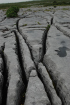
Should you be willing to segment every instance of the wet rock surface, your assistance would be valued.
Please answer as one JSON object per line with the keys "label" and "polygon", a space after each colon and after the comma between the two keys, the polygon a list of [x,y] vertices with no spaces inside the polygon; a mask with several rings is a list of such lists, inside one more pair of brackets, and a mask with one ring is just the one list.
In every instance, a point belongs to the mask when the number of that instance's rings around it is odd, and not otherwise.
{"label": "wet rock surface", "polygon": [[[53,7],[39,7],[21,8],[18,13],[18,17],[14,18],[7,18],[5,14],[7,10],[0,10],[0,105],[70,105],[70,10],[70,6],[63,7],[59,6],[55,8]],[[48,30],[48,26],[49,24],[50,28]]]}

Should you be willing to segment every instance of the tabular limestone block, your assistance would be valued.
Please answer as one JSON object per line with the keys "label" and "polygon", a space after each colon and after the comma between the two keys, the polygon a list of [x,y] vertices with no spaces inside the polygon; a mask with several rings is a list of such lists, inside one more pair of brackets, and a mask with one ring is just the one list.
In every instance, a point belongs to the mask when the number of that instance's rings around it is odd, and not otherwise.
{"label": "tabular limestone block", "polygon": [[[68,36],[67,38],[64,34],[63,36],[63,33],[58,30],[57,29],[56,27],[52,26],[51,27],[48,34],[47,39],[46,46],[48,46],[47,52],[46,53],[44,57],[43,62],[46,67],[49,74],[52,80],[56,90],[59,96],[60,97],[63,104],[64,105],[70,105],[70,40]],[[48,45],[47,44],[48,42]]]}
{"label": "tabular limestone block", "polygon": [[13,32],[12,35],[14,37],[11,37],[7,38],[7,40],[5,44],[5,50],[4,51],[7,56],[8,62],[9,60],[8,66],[9,64],[9,70],[8,71],[9,75],[8,80],[9,78],[9,83],[7,95],[7,101],[6,105],[19,105],[21,102],[20,103],[22,95],[24,92],[24,87],[25,89],[24,84],[22,80],[21,70],[20,66],[18,62],[18,58],[15,52],[15,48],[16,46],[15,45],[16,41],[15,40],[15,36]]}
{"label": "tabular limestone block", "polygon": [[29,78],[29,76],[32,69],[35,69],[35,66],[33,61],[32,61],[29,49],[21,35],[17,33],[17,36],[19,40],[19,44],[21,52],[22,60],[22,61],[26,75],[27,81]]}
{"label": "tabular limestone block", "polygon": [[51,78],[50,78],[48,73],[45,67],[42,63],[39,63],[38,67],[38,71],[41,77],[45,87],[47,93],[49,97],[52,104],[53,105],[62,105],[60,98],[58,97],[52,82]]}
{"label": "tabular limestone block", "polygon": [[38,78],[37,74],[35,70],[31,70],[33,71],[31,72],[29,80],[27,89],[25,102],[24,105],[51,105],[51,104],[48,98],[43,85],[39,78]]}

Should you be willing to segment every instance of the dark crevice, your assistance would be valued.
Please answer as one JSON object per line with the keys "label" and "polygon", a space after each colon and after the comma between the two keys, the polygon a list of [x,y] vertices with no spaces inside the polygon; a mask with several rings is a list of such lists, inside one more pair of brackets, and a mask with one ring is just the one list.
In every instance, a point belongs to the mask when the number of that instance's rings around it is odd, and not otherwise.
{"label": "dark crevice", "polygon": [[[27,78],[26,80],[26,75],[24,69],[22,62],[24,62],[22,60],[22,56],[19,42],[19,39],[15,30],[11,31],[14,32],[16,40],[16,52],[18,59],[19,64],[21,68],[21,75],[23,82],[25,86],[23,93],[21,93],[21,97],[20,104],[24,104],[25,100],[25,95],[28,83]],[[23,96],[24,96],[24,97],[23,98]]]}
{"label": "dark crevice", "polygon": [[[46,48],[47,46],[46,45],[47,35],[50,28],[50,26],[48,25],[46,30],[44,32],[42,40],[43,40],[43,45],[42,43],[43,49],[43,53],[42,58],[40,62],[43,63],[43,64],[47,70],[49,76],[52,81],[54,88],[59,98],[61,99],[59,95],[59,92],[57,92],[55,84],[53,80],[53,76],[52,78],[48,71],[48,67],[47,69],[43,62],[44,55],[46,54]],[[44,85],[44,83],[40,74],[39,72],[38,75],[42,82]],[[53,23],[53,17],[51,20],[51,26]],[[50,98],[50,97],[47,93],[49,100]],[[63,103],[61,104],[63,105]],[[48,28],[48,26],[49,26],[49,27]],[[45,85],[44,86],[45,88]],[[52,103],[51,102],[51,104],[52,104]]]}
{"label": "dark crevice", "polygon": [[59,97],[62,103],[62,105],[64,105],[62,100],[62,96],[59,95],[59,90],[55,87],[57,86],[57,82],[55,80],[54,82],[53,76],[49,73],[48,69],[44,63],[45,62],[42,62],[46,69],[50,78],[52,81],[52,83],[56,92],[58,97]]}
{"label": "dark crevice", "polygon": [[50,25],[48,25],[43,34],[42,41],[42,53],[43,51],[42,56],[40,62],[44,61],[43,60],[43,58],[46,52],[46,45],[47,35],[50,28]]}
{"label": "dark crevice", "polygon": [[19,26],[18,27],[19,21],[21,19],[18,19],[16,23],[16,27],[19,33],[20,33]]}
{"label": "dark crevice", "polygon": [[27,81],[26,76],[22,62],[23,62],[22,59],[21,49],[20,48],[19,39],[15,30],[11,31],[14,32],[16,40],[16,46],[17,52],[16,50],[18,58],[22,72],[22,78],[23,82],[25,85],[26,87],[27,85]]}
{"label": "dark crevice", "polygon": [[[44,86],[45,92],[46,92],[48,97],[51,104],[52,105],[53,105],[49,94],[47,92],[44,82],[40,73],[37,71],[38,76],[43,84]],[[41,61],[41,63],[42,63],[42,62]]]}
{"label": "dark crevice", "polygon": [[53,16],[51,19],[51,26],[53,23]]}
{"label": "dark crevice", "polygon": [[32,61],[34,61],[33,54],[32,55],[32,50],[29,46],[29,45],[26,41],[25,37],[23,37],[23,36],[19,29],[19,24],[18,26],[20,18],[19,20],[17,20],[16,26],[18,31],[23,38],[26,44],[27,45],[30,52]]}
{"label": "dark crevice", "polygon": [[[44,32],[42,40],[43,40],[42,44],[43,50],[42,58],[40,62],[43,63],[44,67],[45,66],[43,62],[44,55],[46,54],[46,45],[47,35],[50,28],[50,26],[48,29],[48,25],[46,29]],[[49,76],[52,81],[53,85],[58,97],[61,99],[59,96],[59,92],[57,92],[55,85],[52,78],[47,70]],[[37,72],[38,74],[38,76],[42,82],[44,86],[46,92],[46,90],[45,85],[43,80],[39,72]],[[51,26],[53,23],[53,17],[51,20]],[[50,101],[52,100],[50,100],[50,96],[51,95],[47,94]],[[37,69],[38,71],[38,66]],[[46,66],[45,68],[47,69]],[[52,101],[51,104],[52,105]],[[61,104],[63,105],[63,103]]]}
{"label": "dark crevice", "polygon": [[[18,32],[19,32],[25,41],[25,42],[27,45],[29,49],[31,56],[32,59],[35,65],[38,76],[43,84],[46,92],[46,89],[44,83],[40,74],[38,71],[38,66],[34,61],[34,60],[33,56],[32,51],[29,45],[26,41],[25,36],[24,38],[21,32],[20,32],[18,24],[19,23],[19,19],[17,22],[17,24],[16,22]],[[43,58],[46,52],[46,45],[47,35],[50,28],[50,25],[48,25],[44,32],[42,40],[42,46],[43,50],[42,59],[38,62],[43,62]],[[50,101],[51,101],[50,99],[50,95],[47,94]],[[53,24],[53,19],[52,17],[51,24]],[[52,81],[52,79],[49,73],[48,73],[51,79]],[[52,101],[51,103],[51,105],[52,105]],[[53,85],[54,87],[54,84]],[[56,89],[56,88],[55,87],[55,89]]]}
{"label": "dark crevice", "polygon": [[[51,100],[49,99],[51,99],[49,94],[47,93],[45,85],[43,80],[42,77],[38,71],[38,65],[35,64],[37,73],[38,76],[44,86],[45,91],[48,97],[51,104],[52,105],[53,105]],[[40,63],[42,63],[41,61]]]}
{"label": "dark crevice", "polygon": [[4,80],[3,85],[2,98],[2,105],[6,105],[7,97],[7,92],[9,83],[8,76],[8,68],[7,61],[8,63],[7,58],[6,53],[5,55],[3,51],[2,56],[4,67],[3,74]]}
{"label": "dark crevice", "polygon": [[0,22],[3,22],[6,18],[5,16]]}

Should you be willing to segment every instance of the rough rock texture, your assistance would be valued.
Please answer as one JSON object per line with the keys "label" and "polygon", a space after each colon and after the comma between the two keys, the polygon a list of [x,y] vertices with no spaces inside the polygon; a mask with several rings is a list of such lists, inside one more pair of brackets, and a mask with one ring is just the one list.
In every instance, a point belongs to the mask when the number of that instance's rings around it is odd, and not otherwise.
{"label": "rough rock texture", "polygon": [[[0,105],[28,105],[70,105],[70,37],[70,10],[70,6],[57,6],[55,9],[53,6],[49,7],[38,6],[38,7],[21,8],[18,13],[18,17],[12,18],[7,18],[5,14],[6,13],[6,9],[4,10],[0,10],[0,60]],[[47,34],[47,27],[49,24],[51,28],[50,27]],[[3,51],[1,51],[2,48]]]}
{"label": "rough rock texture", "polygon": [[29,81],[26,94],[26,99],[24,105],[51,105],[46,93],[44,89],[44,87],[42,83],[38,77],[37,74],[35,70],[32,70],[31,74],[30,75]]}
{"label": "rough rock texture", "polygon": [[33,61],[32,61],[29,49],[22,36],[18,33],[16,35],[17,39],[18,37],[20,49],[22,58],[22,62],[24,69],[27,80],[29,79],[29,76],[32,69],[35,69],[35,66]]}
{"label": "rough rock texture", "polygon": [[13,44],[16,44],[15,40],[15,36],[12,32],[13,37],[9,38],[7,38],[7,42],[5,44],[5,51],[4,51],[8,58],[9,64],[8,63],[9,67],[9,72],[8,70],[9,74],[9,83],[7,97],[7,105],[10,105],[8,104],[13,105],[19,105],[19,104],[21,100],[21,95],[24,90],[24,84],[22,80],[21,73],[21,69],[19,64],[18,61],[15,51],[17,50],[15,50],[16,46]]}
{"label": "rough rock texture", "polygon": [[62,33],[63,31],[63,34],[69,37],[70,37],[70,29],[66,28],[68,27],[64,27],[61,25],[56,23],[55,25],[57,29],[61,31]]}
{"label": "rough rock texture", "polygon": [[22,37],[26,40],[26,44],[27,42],[31,50],[34,61],[37,66],[38,62],[42,59],[43,48],[42,50],[42,38],[44,31],[52,17],[51,18],[50,14],[46,14],[46,10],[45,12],[41,11],[36,11],[38,12],[32,13],[32,17],[31,15],[27,16],[27,18],[24,18],[20,20],[18,25],[20,33],[22,34]]}
{"label": "rough rock texture", "polygon": [[[69,105],[70,103],[70,84],[69,86],[70,82],[70,63],[69,65],[70,59],[69,61],[70,57],[70,49],[69,51],[70,47],[70,39],[64,35],[63,34],[63,33],[58,30],[53,26],[52,26],[48,34],[46,45],[47,46],[48,46],[48,49],[44,57],[43,62],[47,69],[50,76],[52,80],[56,90],[64,105]],[[48,45],[47,44],[48,42]]]}
{"label": "rough rock texture", "polygon": [[38,72],[40,75],[43,82],[45,88],[50,100],[52,105],[62,105],[60,98],[58,97],[54,87],[51,79],[45,67],[42,63],[39,63],[38,68]]}

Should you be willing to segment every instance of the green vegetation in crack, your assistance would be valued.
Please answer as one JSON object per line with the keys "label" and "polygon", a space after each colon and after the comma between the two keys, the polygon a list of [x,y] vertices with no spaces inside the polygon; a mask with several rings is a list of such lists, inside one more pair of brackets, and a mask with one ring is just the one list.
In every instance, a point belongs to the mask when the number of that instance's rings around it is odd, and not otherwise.
{"label": "green vegetation in crack", "polygon": [[26,24],[24,24],[23,27],[28,25]]}
{"label": "green vegetation in crack", "polygon": [[37,22],[40,26],[42,24],[38,22]]}
{"label": "green vegetation in crack", "polygon": [[18,14],[19,8],[17,6],[13,6],[9,8],[6,13],[7,17],[12,17],[10,18],[14,17],[17,17],[17,12]]}
{"label": "green vegetation in crack", "polygon": [[48,32],[49,30],[51,26],[52,25],[48,25],[46,28]]}

